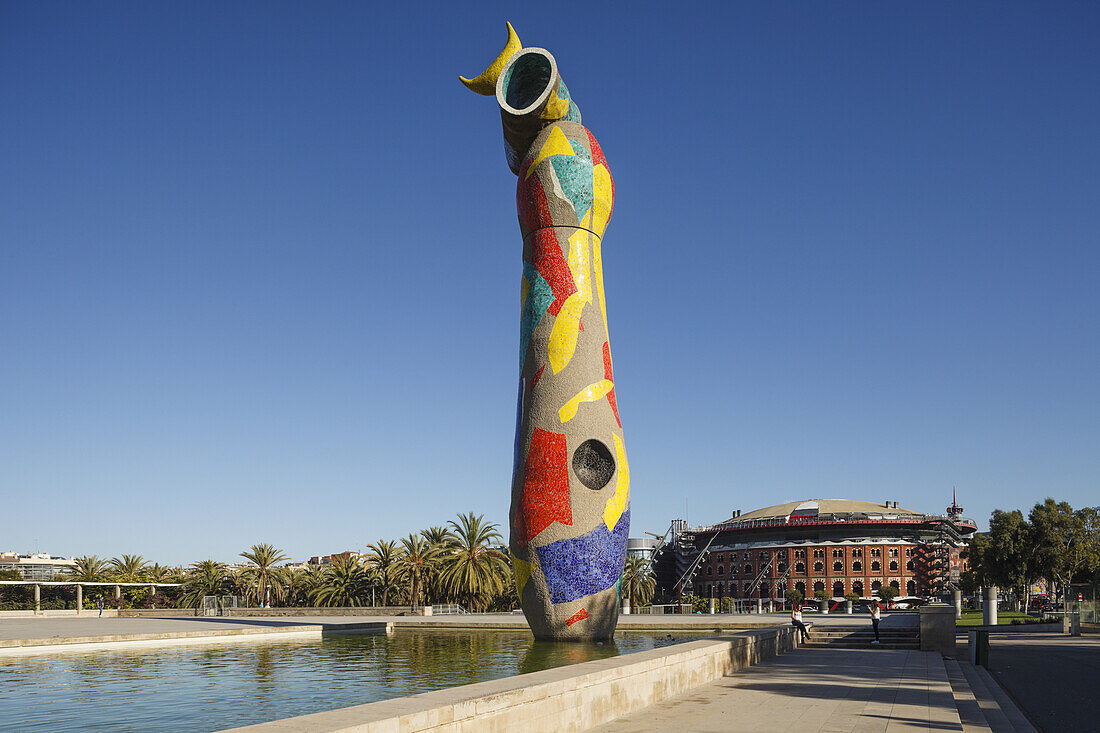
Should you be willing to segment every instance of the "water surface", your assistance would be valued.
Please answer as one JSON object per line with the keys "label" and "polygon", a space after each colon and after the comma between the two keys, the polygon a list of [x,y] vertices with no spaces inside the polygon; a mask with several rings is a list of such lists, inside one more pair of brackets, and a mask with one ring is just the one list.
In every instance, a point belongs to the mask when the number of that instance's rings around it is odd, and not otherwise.
{"label": "water surface", "polygon": [[53,654],[0,658],[0,730],[210,731],[392,698],[656,648],[691,639],[699,635],[618,631],[615,641],[604,644],[537,642],[525,631],[419,631],[402,629],[392,636],[338,635],[315,639],[266,640],[224,644]]}

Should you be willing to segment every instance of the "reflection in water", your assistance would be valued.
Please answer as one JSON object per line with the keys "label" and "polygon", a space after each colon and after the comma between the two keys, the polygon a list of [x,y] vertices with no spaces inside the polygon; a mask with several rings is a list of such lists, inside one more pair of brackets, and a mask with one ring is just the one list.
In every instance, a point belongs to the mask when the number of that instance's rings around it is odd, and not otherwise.
{"label": "reflection in water", "polygon": [[614,643],[536,642],[524,631],[400,631],[392,636],[333,635],[320,640],[246,641],[224,644],[10,657],[0,662],[0,730],[24,730],[38,726],[53,731],[79,730],[148,731],[207,731],[365,703],[645,650],[692,639],[690,635],[678,634],[675,639],[661,633],[618,632]]}
{"label": "reflection in water", "polygon": [[519,665],[519,673],[523,674],[583,662],[617,656],[620,652],[614,641],[589,643],[543,641],[531,641]]}

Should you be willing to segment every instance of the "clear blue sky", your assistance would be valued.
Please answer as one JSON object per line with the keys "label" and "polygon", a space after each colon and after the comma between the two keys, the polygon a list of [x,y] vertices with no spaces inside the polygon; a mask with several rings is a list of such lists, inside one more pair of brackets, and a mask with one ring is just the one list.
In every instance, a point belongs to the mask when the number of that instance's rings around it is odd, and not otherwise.
{"label": "clear blue sky", "polygon": [[618,195],[603,254],[618,393],[632,470],[632,534],[663,530],[674,516],[709,524],[742,509],[805,497],[893,500],[916,510],[941,511],[957,483],[961,504],[984,525],[992,508],[1026,508],[1049,494],[1078,505],[1100,503],[1100,92],[1100,10],[1095,3],[534,4],[313,3],[6,3],[0,13],[0,549],[109,556],[127,552],[170,563],[232,558],[253,542],[271,541],[296,558],[362,546],[473,511],[505,524],[512,455],[521,244],[495,103],[460,86],[499,52],[510,19],[525,44],[549,48],[612,166]]}

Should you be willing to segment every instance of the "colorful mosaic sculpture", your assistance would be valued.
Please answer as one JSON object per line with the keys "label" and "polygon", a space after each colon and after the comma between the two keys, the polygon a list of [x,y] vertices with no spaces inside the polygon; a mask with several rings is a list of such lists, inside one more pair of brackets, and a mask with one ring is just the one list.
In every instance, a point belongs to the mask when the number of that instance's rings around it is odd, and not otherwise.
{"label": "colorful mosaic sculpture", "polygon": [[495,95],[501,110],[507,162],[518,178],[517,205],[523,244],[523,273],[521,281],[520,372],[510,518],[510,542],[516,585],[525,615],[537,639],[610,639],[618,619],[619,584],[624,564],[629,522],[629,473],[617,403],[608,334],[600,245],[613,208],[614,186],[605,157],[597,141],[581,123],[580,113],[559,75],[554,57],[542,48],[523,48],[510,23],[507,47],[479,77],[461,81],[478,94]]}

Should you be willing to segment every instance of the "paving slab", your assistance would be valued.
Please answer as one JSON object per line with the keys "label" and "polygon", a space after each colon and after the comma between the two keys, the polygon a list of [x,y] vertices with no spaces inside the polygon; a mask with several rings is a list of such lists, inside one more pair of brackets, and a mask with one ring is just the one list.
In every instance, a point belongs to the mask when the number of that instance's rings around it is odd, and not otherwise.
{"label": "paving slab", "polygon": [[635,733],[676,730],[704,733],[752,732],[897,733],[916,731],[963,731],[941,655],[911,650],[798,649],[593,730],[605,733]]}

